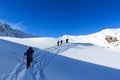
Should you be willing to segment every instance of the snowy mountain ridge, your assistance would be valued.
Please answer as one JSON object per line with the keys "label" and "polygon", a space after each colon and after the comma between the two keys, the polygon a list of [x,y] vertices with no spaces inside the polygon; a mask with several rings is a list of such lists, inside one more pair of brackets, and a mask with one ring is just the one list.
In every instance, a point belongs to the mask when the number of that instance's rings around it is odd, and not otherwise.
{"label": "snowy mountain ridge", "polygon": [[12,29],[11,27],[12,26],[8,24],[3,22],[0,22],[0,36],[7,36],[12,37],[23,38],[36,37],[35,35],[28,34],[23,32],[19,30]]}
{"label": "snowy mountain ridge", "polygon": [[93,34],[85,35],[73,36],[69,35],[65,35],[59,38],[62,39],[63,39],[63,40],[67,38],[72,42],[88,43],[90,43],[100,46],[108,48],[112,48],[119,49],[120,47],[120,28],[115,28],[117,29],[105,29],[99,32]]}
{"label": "snowy mountain ridge", "polygon": [[[102,30],[102,31],[87,35],[81,35],[77,36],[65,35],[57,39],[62,39],[64,40],[68,38],[70,42],[74,42],[85,43],[92,43],[92,44],[104,47],[109,48],[119,49],[120,47],[120,28],[117,28],[113,29],[106,29]],[[0,22],[0,36],[17,37],[15,38],[23,38],[38,37],[35,35],[33,35],[25,33],[19,30],[12,29],[10,25],[2,22]]]}

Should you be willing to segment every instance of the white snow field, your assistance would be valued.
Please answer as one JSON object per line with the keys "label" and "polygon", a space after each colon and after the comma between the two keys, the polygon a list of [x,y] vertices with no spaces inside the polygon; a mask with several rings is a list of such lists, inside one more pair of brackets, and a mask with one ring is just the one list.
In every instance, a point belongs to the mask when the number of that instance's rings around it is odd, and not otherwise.
{"label": "white snow field", "polygon": [[[114,43],[107,43],[104,39],[96,37],[94,41],[90,38],[94,39],[90,35],[86,37],[88,38],[81,41],[81,38],[77,39],[76,37],[71,39],[71,38],[71,36],[66,36],[59,38],[49,38],[45,37],[37,38],[20,38],[4,37],[0,37],[0,45],[1,43],[0,50],[0,80],[120,80],[120,56],[119,43],[117,47],[112,45],[114,45]],[[32,63],[30,68],[26,70],[26,60],[24,54],[24,52],[29,48],[27,47],[32,46],[35,51],[33,58],[33,63]],[[66,38],[70,38],[70,43],[65,43],[65,42],[61,45],[57,47],[56,45],[57,41],[61,39],[65,40]],[[103,39],[99,42],[99,38]],[[89,39],[92,41],[87,40]],[[109,48],[106,47],[110,46],[109,47]]]}

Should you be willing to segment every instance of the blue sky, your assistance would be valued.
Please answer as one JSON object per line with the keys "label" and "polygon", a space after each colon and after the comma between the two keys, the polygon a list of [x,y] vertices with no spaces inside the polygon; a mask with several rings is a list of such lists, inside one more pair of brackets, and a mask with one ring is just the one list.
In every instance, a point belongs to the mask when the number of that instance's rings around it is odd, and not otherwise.
{"label": "blue sky", "polygon": [[108,28],[119,28],[120,26],[120,0],[0,0],[0,19],[5,21],[17,24],[18,23],[21,28],[25,31],[29,33],[33,33],[37,34],[41,36],[58,37],[64,35],[64,34],[73,35],[84,35],[94,33],[103,29]]}

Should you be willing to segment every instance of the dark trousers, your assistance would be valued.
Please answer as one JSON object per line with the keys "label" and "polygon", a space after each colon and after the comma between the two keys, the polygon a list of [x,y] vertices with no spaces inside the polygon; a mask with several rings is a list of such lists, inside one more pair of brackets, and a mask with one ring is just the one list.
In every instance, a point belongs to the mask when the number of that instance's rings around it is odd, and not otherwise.
{"label": "dark trousers", "polygon": [[29,68],[30,66],[31,59],[29,58],[27,58],[27,63],[26,68]]}

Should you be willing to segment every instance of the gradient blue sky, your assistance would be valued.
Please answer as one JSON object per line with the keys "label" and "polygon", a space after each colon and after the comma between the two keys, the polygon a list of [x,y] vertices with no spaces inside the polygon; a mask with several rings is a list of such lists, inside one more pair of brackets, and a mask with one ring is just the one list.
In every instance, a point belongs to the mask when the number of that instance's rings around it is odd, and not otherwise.
{"label": "gradient blue sky", "polygon": [[33,33],[37,34],[41,36],[58,37],[64,35],[64,34],[73,35],[84,35],[93,33],[101,30],[107,28],[119,28],[120,26],[120,0],[0,0],[0,19],[8,22],[15,23],[20,23],[19,26],[25,31],[29,33]]}

